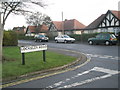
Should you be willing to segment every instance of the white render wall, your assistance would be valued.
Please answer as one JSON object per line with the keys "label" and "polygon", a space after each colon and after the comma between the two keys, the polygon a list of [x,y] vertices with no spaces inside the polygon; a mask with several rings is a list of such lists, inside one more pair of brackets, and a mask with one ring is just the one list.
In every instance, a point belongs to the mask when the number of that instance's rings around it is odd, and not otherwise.
{"label": "white render wall", "polygon": [[109,28],[102,28],[90,30],[85,30],[84,32],[85,34],[94,33],[98,33],[105,32],[109,32],[117,34],[119,31],[120,33],[120,27],[113,27]]}

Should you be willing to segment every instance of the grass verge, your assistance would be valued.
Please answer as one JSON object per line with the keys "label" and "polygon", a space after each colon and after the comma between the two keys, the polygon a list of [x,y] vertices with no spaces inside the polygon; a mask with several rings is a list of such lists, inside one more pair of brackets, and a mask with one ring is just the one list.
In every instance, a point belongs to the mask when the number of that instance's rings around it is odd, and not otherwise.
{"label": "grass verge", "polygon": [[46,62],[43,62],[42,54],[42,50],[41,52],[36,52],[26,53],[25,56],[26,65],[21,65],[21,59],[22,57],[20,52],[19,47],[4,47],[3,50],[3,55],[5,58],[3,59],[5,59],[2,65],[2,76],[3,80],[5,78],[16,76],[18,76],[32,72],[48,69],[64,65],[74,61],[75,60],[77,59],[74,57],[64,55],[60,54],[54,52],[46,51]]}

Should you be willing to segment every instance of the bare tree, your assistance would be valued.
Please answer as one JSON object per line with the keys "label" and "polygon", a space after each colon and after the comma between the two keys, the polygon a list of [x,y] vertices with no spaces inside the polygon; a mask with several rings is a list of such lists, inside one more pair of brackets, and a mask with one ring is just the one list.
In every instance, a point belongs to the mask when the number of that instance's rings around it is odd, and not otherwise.
{"label": "bare tree", "polygon": [[30,8],[31,6],[28,4],[36,5],[42,7],[48,6],[44,4],[43,1],[39,0],[30,0],[26,1],[28,0],[25,1],[27,2],[24,2],[25,0],[6,0],[8,1],[4,0],[1,1],[2,0],[0,0],[1,3],[0,2],[1,6],[0,8],[2,9],[2,12],[0,12],[0,21],[1,21],[1,16],[2,16],[2,22],[1,22],[0,23],[0,62],[2,59],[2,46],[3,36],[3,32],[5,24],[6,21],[8,17],[11,13],[18,14],[24,14],[29,12],[33,12],[31,11],[26,9],[26,8]]}
{"label": "bare tree", "polygon": [[44,24],[48,26],[49,26],[49,25],[51,22],[51,20],[49,16],[41,13],[39,12],[35,12],[37,13],[32,13],[31,15],[27,15],[26,18],[27,21],[26,22],[30,25],[38,26]]}
{"label": "bare tree", "polygon": [[31,15],[27,15],[26,18],[26,23],[30,25],[32,25],[36,27],[35,29],[35,33],[38,34],[41,27],[41,25],[45,24],[45,25],[49,27],[51,22],[51,21],[50,17],[46,15],[39,12],[35,12],[37,13],[32,13]]}

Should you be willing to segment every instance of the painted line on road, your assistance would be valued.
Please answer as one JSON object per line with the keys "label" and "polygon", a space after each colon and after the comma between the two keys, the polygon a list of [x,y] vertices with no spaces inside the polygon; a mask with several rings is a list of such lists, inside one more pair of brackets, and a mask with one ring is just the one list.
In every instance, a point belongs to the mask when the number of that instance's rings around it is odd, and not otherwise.
{"label": "painted line on road", "polygon": [[[81,73],[77,73],[79,74],[73,76],[70,78],[68,78],[62,81],[60,81],[54,84],[47,87],[45,88],[60,88],[58,89],[63,88],[71,88],[77,86],[78,86],[92,82],[98,80],[107,78],[112,76],[116,74],[119,74],[120,72],[115,70],[112,70],[100,67],[95,67],[92,69],[88,70]],[[74,81],[72,80],[75,79],[79,77],[80,77],[85,74],[88,74],[92,71],[101,72],[106,73],[106,75],[94,77],[94,78],[87,79],[83,81],[73,83],[68,85],[62,86],[62,84],[64,84],[70,81]]]}
{"label": "painted line on road", "polygon": [[[63,73],[70,71],[72,71],[81,67],[85,65],[89,62],[90,62],[91,59],[92,58],[87,56],[87,58],[86,62],[85,62],[82,64],[72,68],[70,68],[66,70],[60,71],[53,73],[45,75],[32,78],[19,81],[6,84],[2,85],[0,85],[0,88],[4,88],[16,85],[28,82],[39,79],[51,76]],[[70,50],[58,49],[61,50],[68,51],[82,54],[86,55],[86,54],[75,51]]]}
{"label": "painted line on road", "polygon": [[90,54],[85,54],[91,57],[96,58],[106,59],[110,59],[114,60],[112,59],[116,60],[120,60],[120,57],[114,56],[116,57],[107,55],[102,55]]}

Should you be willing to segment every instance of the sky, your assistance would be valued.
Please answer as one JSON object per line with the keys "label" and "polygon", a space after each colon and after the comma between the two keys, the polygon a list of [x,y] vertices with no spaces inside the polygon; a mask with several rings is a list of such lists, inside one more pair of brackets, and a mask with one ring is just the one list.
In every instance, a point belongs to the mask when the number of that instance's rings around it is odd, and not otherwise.
{"label": "sky", "polygon": [[[35,11],[38,11],[46,14],[51,17],[52,21],[62,21],[62,11],[63,13],[63,20],[68,19],[68,20],[72,19],[76,19],[80,22],[87,26],[88,25],[92,22],[102,14],[104,14],[109,10],[118,10],[118,3],[120,0],[44,0],[42,1],[49,5],[48,6],[44,8],[37,7],[33,7],[34,12]],[[26,21],[24,17],[25,16],[15,15],[11,14],[8,18],[6,22],[5,28],[6,30],[11,29],[13,29],[13,27],[23,26],[27,26]]]}

